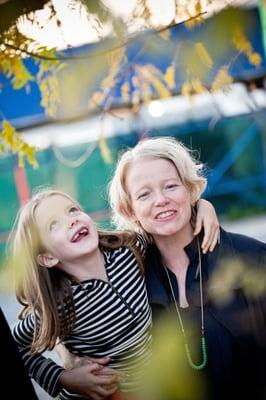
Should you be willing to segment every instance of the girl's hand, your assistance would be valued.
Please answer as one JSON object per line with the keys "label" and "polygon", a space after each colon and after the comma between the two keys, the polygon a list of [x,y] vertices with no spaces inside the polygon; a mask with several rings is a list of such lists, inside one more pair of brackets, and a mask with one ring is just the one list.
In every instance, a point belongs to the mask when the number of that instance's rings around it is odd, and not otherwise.
{"label": "girl's hand", "polygon": [[61,386],[62,386],[71,393],[75,393],[90,398],[94,400],[102,400],[112,395],[117,389],[118,382],[121,380],[121,375],[116,371],[112,369],[93,362],[90,362],[86,364],[69,370],[65,370],[61,375],[58,380]]}
{"label": "girl's hand", "polygon": [[198,201],[197,210],[196,223],[194,231],[194,235],[198,235],[203,227],[204,231],[204,236],[203,241],[201,246],[204,254],[208,251],[212,252],[216,245],[216,244],[220,242],[220,237],[219,222],[217,217],[216,212],[212,204],[208,201],[204,199],[199,199]]}
{"label": "girl's hand", "polygon": [[61,360],[65,369],[70,369],[90,363],[96,363],[102,365],[102,366],[107,365],[110,360],[110,358],[106,357],[99,358],[95,358],[84,356],[86,357],[80,357],[69,352],[67,348],[61,343],[57,343],[54,349]]}

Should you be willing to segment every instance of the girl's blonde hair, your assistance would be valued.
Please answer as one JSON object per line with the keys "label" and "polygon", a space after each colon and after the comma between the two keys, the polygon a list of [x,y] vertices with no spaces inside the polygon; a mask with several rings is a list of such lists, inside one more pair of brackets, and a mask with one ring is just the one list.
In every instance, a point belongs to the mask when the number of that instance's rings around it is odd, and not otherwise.
{"label": "girl's blonde hair", "polygon": [[130,218],[132,214],[132,204],[129,191],[126,186],[126,179],[129,168],[140,159],[164,159],[172,162],[175,166],[179,174],[181,180],[190,193],[193,207],[205,189],[207,183],[206,179],[203,175],[203,164],[198,161],[191,150],[186,147],[182,143],[171,137],[158,137],[141,140],[135,147],[124,152],[118,160],[114,174],[109,186],[109,201],[112,211],[112,221],[118,229],[127,230],[143,233],[145,234],[139,224],[132,222]]}
{"label": "girl's blonde hair", "polygon": [[[35,323],[35,328],[31,352],[39,351],[50,350],[54,347],[58,339],[62,339],[70,332],[75,320],[75,311],[70,279],[63,271],[57,268],[46,268],[39,265],[37,261],[37,255],[45,251],[45,246],[41,241],[35,217],[35,211],[37,207],[43,200],[55,195],[63,196],[79,206],[77,202],[67,194],[59,190],[43,188],[36,191],[31,198],[19,211],[17,215],[12,233],[9,240],[9,248],[12,260],[16,269],[16,294],[18,301],[25,307],[20,314],[21,320],[29,313],[33,316]],[[99,236],[99,246],[101,250],[116,248],[125,245],[129,246],[133,250],[142,266],[140,255],[134,245],[136,238],[134,234],[113,233],[98,230]]]}

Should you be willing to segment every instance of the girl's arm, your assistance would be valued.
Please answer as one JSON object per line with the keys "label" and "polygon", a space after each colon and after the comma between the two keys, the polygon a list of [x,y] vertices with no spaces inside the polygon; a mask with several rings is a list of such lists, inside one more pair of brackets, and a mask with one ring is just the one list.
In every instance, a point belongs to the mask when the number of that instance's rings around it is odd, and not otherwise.
{"label": "girl's arm", "polygon": [[42,353],[37,353],[31,354],[30,350],[33,339],[34,331],[34,321],[31,315],[29,313],[25,318],[17,323],[13,329],[13,336],[15,340],[22,359],[25,366],[28,372],[30,377],[34,379],[43,389],[53,397],[58,395],[60,388],[57,383],[59,377],[65,369],[63,368],[52,360],[43,356]]}
{"label": "girl's arm", "polygon": [[53,397],[57,396],[62,388],[76,392],[78,394],[89,396],[93,399],[103,399],[113,393],[116,389],[116,384],[120,377],[117,372],[105,367],[98,362],[87,362],[86,365],[79,366],[71,370],[67,370],[52,360],[44,356],[40,353],[31,354],[29,350],[33,339],[34,323],[31,316],[27,315],[25,319],[17,323],[13,330],[13,336],[15,340],[21,356],[30,376],[48,393]]}
{"label": "girl's arm", "polygon": [[197,208],[196,223],[194,231],[194,235],[198,235],[203,227],[204,231],[204,236],[203,241],[201,246],[204,254],[208,251],[212,252],[216,245],[220,240],[220,236],[219,223],[216,212],[212,204],[208,201],[204,199],[199,199],[197,204]]}

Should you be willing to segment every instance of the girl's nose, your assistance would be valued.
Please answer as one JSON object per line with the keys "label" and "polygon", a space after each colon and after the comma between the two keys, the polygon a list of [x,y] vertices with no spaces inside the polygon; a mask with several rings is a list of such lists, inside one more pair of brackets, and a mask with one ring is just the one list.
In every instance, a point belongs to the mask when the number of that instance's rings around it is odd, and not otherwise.
{"label": "girl's nose", "polygon": [[68,226],[68,228],[70,228],[74,227],[77,223],[78,222],[77,219],[71,219],[73,220],[69,221]]}

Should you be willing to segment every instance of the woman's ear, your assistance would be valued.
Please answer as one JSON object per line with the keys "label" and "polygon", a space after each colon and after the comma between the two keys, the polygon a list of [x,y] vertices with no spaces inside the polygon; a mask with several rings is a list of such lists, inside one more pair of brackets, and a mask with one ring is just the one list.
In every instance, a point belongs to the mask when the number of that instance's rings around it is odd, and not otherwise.
{"label": "woman's ear", "polygon": [[129,206],[125,209],[124,210],[123,215],[124,213],[125,218],[129,220],[130,222],[135,223],[137,222],[137,220],[136,216],[131,207],[131,206],[127,205]]}
{"label": "woman's ear", "polygon": [[37,261],[39,264],[40,265],[49,268],[56,266],[59,262],[59,260],[51,255],[52,254],[46,253],[41,254],[37,255]]}
{"label": "woman's ear", "polygon": [[134,213],[130,214],[129,218],[132,223],[137,223],[138,220],[137,219]]}

